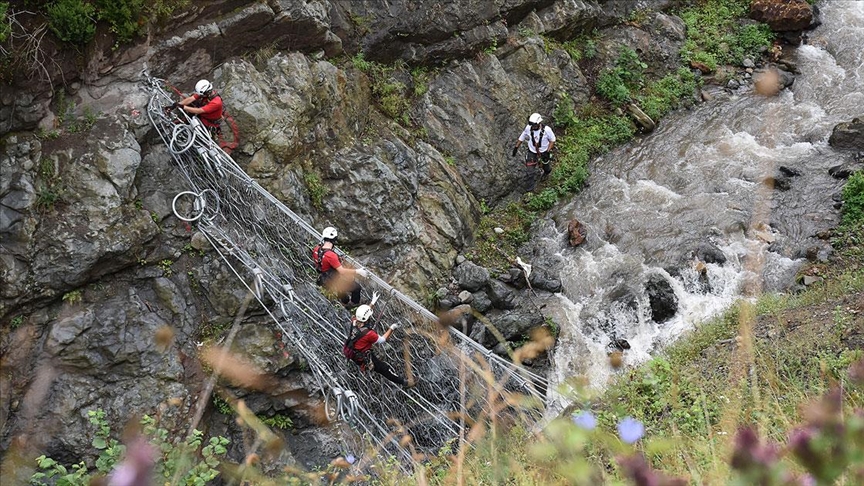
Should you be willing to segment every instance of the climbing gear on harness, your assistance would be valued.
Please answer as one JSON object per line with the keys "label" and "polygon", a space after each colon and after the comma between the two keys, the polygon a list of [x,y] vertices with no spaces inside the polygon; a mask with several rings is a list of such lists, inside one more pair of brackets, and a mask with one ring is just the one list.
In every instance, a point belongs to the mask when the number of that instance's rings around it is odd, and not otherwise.
{"label": "climbing gear on harness", "polygon": [[368,321],[372,317],[373,313],[371,306],[367,305],[362,305],[357,308],[355,315],[358,322],[364,323]]}
{"label": "climbing gear on harness", "polygon": [[357,342],[360,339],[366,336],[371,330],[367,328],[359,329],[353,328],[349,330],[349,334],[343,346],[343,355],[348,359],[363,367],[367,364],[368,359],[369,350],[362,352],[356,350],[355,346]]}
{"label": "climbing gear on harness", "polygon": [[313,250],[313,261],[316,269],[319,273],[317,280],[317,285],[323,286],[332,278],[336,271],[336,269],[332,267],[326,271],[322,270],[324,255],[328,252],[332,252],[333,250],[329,248],[324,248],[323,245],[318,245]]}

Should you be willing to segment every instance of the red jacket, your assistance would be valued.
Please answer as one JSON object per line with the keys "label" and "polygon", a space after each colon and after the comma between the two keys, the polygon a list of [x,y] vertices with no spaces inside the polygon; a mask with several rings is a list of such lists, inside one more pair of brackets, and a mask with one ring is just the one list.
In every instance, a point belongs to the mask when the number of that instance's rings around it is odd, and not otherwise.
{"label": "red jacket", "polygon": [[[216,95],[202,106],[199,106],[204,112],[198,115],[205,126],[212,127],[218,126],[223,116],[223,103],[220,95]],[[194,94],[195,101],[199,104],[202,102],[200,95]]]}

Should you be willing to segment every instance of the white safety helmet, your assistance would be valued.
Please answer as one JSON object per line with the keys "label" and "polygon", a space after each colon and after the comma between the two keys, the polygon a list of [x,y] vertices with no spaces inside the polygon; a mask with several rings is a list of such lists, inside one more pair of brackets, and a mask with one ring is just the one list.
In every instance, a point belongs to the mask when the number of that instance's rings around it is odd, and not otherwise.
{"label": "white safety helmet", "polygon": [[529,118],[528,120],[530,124],[538,124],[542,122],[543,121],[542,116],[538,113],[533,113]]}
{"label": "white safety helmet", "polygon": [[365,304],[358,307],[355,314],[355,317],[358,322],[364,323],[368,321],[372,317],[373,313],[372,308],[368,305]]}
{"label": "white safety helmet", "polygon": [[205,79],[200,79],[196,84],[195,89],[195,93],[199,95],[199,96],[203,96],[212,90],[212,85],[209,81]]}
{"label": "white safety helmet", "polygon": [[337,238],[338,234],[337,229],[333,227],[327,227],[322,231],[322,235],[323,239],[328,240],[334,240]]}

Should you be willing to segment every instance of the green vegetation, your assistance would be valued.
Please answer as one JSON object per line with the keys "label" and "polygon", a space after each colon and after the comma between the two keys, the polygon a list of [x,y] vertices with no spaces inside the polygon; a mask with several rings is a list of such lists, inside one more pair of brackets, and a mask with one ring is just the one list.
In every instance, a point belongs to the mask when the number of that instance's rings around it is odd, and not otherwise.
{"label": "green vegetation", "polygon": [[[169,438],[169,431],[158,426],[154,419],[146,415],[139,421],[144,435],[157,453],[154,476],[167,484],[203,485],[215,479],[220,473],[218,468],[227,450],[229,440],[223,437],[211,437],[205,446],[203,433],[197,430],[184,441]],[[102,410],[88,411],[89,420],[96,430],[91,444],[94,449],[100,451],[95,463],[95,470],[90,471],[84,461],[71,465],[71,471],[53,459],[42,455],[36,459],[39,470],[31,476],[30,484],[39,485],[54,484],[68,486],[85,486],[91,484],[112,470],[126,451],[126,447],[111,436],[111,429]]]}
{"label": "green vegetation", "polygon": [[327,186],[323,184],[322,180],[319,174],[314,168],[310,160],[305,160],[302,165],[303,169],[303,180],[309,195],[310,201],[314,208],[321,209],[323,206],[323,199],[328,191]]}
{"label": "green vegetation", "polygon": [[67,293],[63,295],[62,300],[72,305],[76,305],[78,303],[82,301],[82,295],[81,290],[75,290]]}
{"label": "green vegetation", "polygon": [[635,51],[626,47],[622,47],[613,67],[605,70],[599,75],[595,88],[596,92],[617,106],[631,101],[631,93],[638,91],[643,86],[644,80],[643,72],[648,65],[641,61]]}
{"label": "green vegetation", "polygon": [[[529,231],[534,215],[525,209],[518,202],[511,202],[502,208],[487,216],[483,217],[476,233],[477,243],[467,254],[468,258],[482,266],[503,269],[509,268],[509,262],[515,261],[517,248],[529,240],[530,235]],[[495,227],[503,229],[503,233],[499,234],[495,232]]]}
{"label": "green vegetation", "polygon": [[[410,72],[401,60],[390,67],[376,62],[366,60],[362,52],[358,52],[351,60],[352,65],[357,69],[364,72],[371,78],[373,98],[383,113],[403,126],[410,128],[412,124],[410,117],[411,100],[413,96],[422,96],[428,89],[428,73],[424,70],[416,68]],[[411,80],[412,88],[405,84],[407,79]]]}
{"label": "green vegetation", "polygon": [[164,277],[171,277],[173,274],[173,266],[174,262],[169,259],[162,259],[157,265],[162,271]]}
{"label": "green vegetation", "polygon": [[0,43],[4,42],[8,39],[11,34],[11,27],[8,20],[9,6],[9,2],[0,2]]}
{"label": "green vegetation", "polygon": [[637,105],[649,116],[654,120],[658,120],[679,106],[681,101],[693,96],[699,86],[699,82],[691,70],[683,67],[678,69],[675,73],[669,74],[653,83],[649,83],[635,98]]}
{"label": "green vegetation", "polygon": [[738,19],[746,18],[751,0],[706,0],[684,8],[675,13],[684,20],[687,31],[687,39],[681,51],[682,60],[686,63],[700,62],[714,68],[719,64],[739,64],[744,57],[758,57],[760,48],[766,48],[770,46],[775,37],[766,24],[739,25]]}
{"label": "green vegetation", "polygon": [[47,15],[50,28],[60,40],[71,44],[80,45],[87,44],[94,37],[96,28],[95,17],[96,11],[93,5],[82,0],[58,0],[47,7]]}
{"label": "green vegetation", "polygon": [[[864,289],[864,224],[845,229],[855,236],[836,245],[835,261],[809,268],[826,278],[798,294],[766,294],[754,302],[739,302],[719,317],[702,324],[641,367],[621,371],[605,392],[597,394],[574,377],[562,390],[575,400],[574,411],[548,424],[541,434],[531,435],[518,427],[494,429],[494,417],[488,417],[486,431],[470,451],[460,456],[445,450],[430,460],[424,473],[432,484],[453,484],[457,474],[464,484],[493,484],[507,480],[511,484],[617,484],[637,474],[655,478],[672,476],[684,479],[684,484],[784,484],[808,474],[815,484],[861,484],[864,474],[864,356],[860,334],[864,320],[857,303]],[[645,432],[631,442],[621,430],[627,416]],[[773,476],[784,480],[761,480]],[[643,484],[665,484],[658,480]]]}
{"label": "green vegetation", "polygon": [[11,319],[10,324],[11,329],[14,330],[20,327],[23,323],[25,319],[23,315],[17,315]]}
{"label": "green vegetation", "polygon": [[842,191],[843,207],[843,225],[850,228],[859,227],[864,226],[864,171],[859,170],[853,174],[848,180]]}
{"label": "green vegetation", "polygon": [[[83,46],[90,42],[95,36],[97,21],[105,22],[116,36],[115,48],[121,43],[126,43],[143,34],[150,24],[169,17],[174,11],[189,4],[189,0],[156,0],[152,1],[140,0],[57,0],[47,4],[43,10],[36,8],[37,12],[44,14],[48,20],[48,25],[51,30],[61,41],[78,46]],[[4,21],[0,27],[0,43],[9,35],[9,25]],[[9,2],[1,2],[0,6],[5,20]]]}
{"label": "green vegetation", "polygon": [[111,31],[117,35],[118,42],[128,42],[138,35],[145,26],[143,15],[145,6],[147,2],[144,0],[127,0],[123,1],[111,0],[96,0],[95,4],[98,10],[98,18],[108,22],[111,26]]}

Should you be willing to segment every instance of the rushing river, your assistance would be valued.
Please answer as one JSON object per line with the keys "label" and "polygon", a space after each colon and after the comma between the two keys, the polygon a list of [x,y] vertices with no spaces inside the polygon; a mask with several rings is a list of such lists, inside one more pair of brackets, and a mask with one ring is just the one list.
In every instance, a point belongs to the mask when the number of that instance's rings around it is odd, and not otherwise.
{"label": "rushing river", "polygon": [[[655,133],[611,152],[592,164],[589,186],[572,201],[551,214],[557,229],[547,229],[564,263],[562,278],[564,285],[558,305],[547,306],[562,325],[551,381],[560,384],[575,376],[586,376],[592,385],[602,387],[614,372],[608,365],[607,346],[613,338],[627,339],[632,348],[624,354],[626,365],[642,362],[661,346],[731,305],[736,299],[766,291],[781,291],[792,285],[807,252],[824,258],[829,248],[814,235],[839,223],[839,213],[833,206],[844,182],[830,177],[827,169],[850,160],[850,154],[835,151],[826,144],[834,125],[864,114],[864,1],[822,1],[822,23],[791,56],[800,71],[793,86],[772,97],[762,97],[746,86],[731,94],[715,89],[713,100],[663,119]],[[674,317],[660,324],[653,321],[645,286],[648,279],[665,279],[674,291],[680,309]],[[562,231],[573,217],[588,226],[589,242],[575,249],[565,246]],[[695,249],[706,246],[721,251],[727,262],[696,267],[692,257]],[[772,188],[773,178],[786,180],[789,189]]]}

